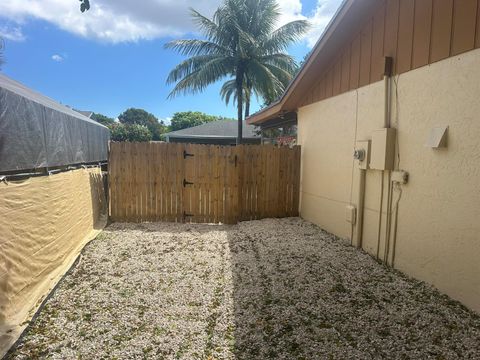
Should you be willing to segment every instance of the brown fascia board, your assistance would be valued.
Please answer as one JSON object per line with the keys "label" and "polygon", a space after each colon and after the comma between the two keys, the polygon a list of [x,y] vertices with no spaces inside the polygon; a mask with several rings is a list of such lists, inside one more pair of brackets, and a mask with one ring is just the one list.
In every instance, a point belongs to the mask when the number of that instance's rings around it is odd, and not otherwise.
{"label": "brown fascia board", "polygon": [[247,120],[248,124],[258,125],[275,117],[284,112],[296,111],[300,100],[304,97],[306,92],[318,81],[318,77],[314,74],[321,74],[324,69],[331,64],[331,62],[336,53],[353,35],[360,30],[362,25],[364,25],[366,16],[371,13],[373,8],[381,4],[385,0],[344,0],[339,9],[312,50],[307,60],[299,72],[287,88],[280,100],[279,100],[268,107],[250,116]]}

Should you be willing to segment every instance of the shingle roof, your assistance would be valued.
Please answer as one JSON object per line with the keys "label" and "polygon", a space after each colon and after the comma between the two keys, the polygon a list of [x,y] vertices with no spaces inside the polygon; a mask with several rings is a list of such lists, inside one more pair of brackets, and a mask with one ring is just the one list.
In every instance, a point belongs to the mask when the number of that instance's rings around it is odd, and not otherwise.
{"label": "shingle roof", "polygon": [[76,111],[85,116],[89,118],[91,118],[94,113],[95,112],[89,111],[85,111],[74,109]]}
{"label": "shingle roof", "polygon": [[[191,137],[234,138],[237,136],[237,129],[238,125],[237,121],[231,120],[220,120],[216,121],[210,122],[201,125],[167,133],[163,135],[173,138],[177,137],[186,138]],[[243,138],[259,138],[260,136],[255,133],[255,126],[249,125],[244,121],[243,124]]]}

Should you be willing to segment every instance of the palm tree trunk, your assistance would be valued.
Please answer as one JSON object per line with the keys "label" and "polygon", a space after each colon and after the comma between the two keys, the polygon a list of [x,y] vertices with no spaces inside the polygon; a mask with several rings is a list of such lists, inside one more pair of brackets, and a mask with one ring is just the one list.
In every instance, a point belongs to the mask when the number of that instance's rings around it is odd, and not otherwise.
{"label": "palm tree trunk", "polygon": [[252,86],[251,82],[247,76],[246,82],[245,97],[246,97],[245,102],[245,120],[249,117],[250,111],[250,110],[251,90]]}
{"label": "palm tree trunk", "polygon": [[245,105],[245,114],[244,118],[247,119],[249,117],[250,111],[250,95],[249,90],[247,94],[246,92]]}
{"label": "palm tree trunk", "polygon": [[242,143],[242,137],[243,131],[242,133],[243,118],[242,120],[243,112],[243,77],[244,75],[243,68],[240,66],[237,67],[236,76],[237,98],[237,108],[238,126],[238,130],[236,144],[239,145]]}

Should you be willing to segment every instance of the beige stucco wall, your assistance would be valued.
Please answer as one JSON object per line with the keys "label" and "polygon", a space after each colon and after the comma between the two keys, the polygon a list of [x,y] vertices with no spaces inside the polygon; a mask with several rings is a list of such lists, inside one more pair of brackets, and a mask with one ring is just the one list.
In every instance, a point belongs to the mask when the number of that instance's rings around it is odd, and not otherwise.
{"label": "beige stucco wall", "polygon": [[[399,168],[408,171],[410,175],[409,184],[403,185],[399,202],[398,223],[394,266],[407,274],[435,285],[438,289],[480,312],[480,87],[480,50],[475,50],[404,74],[396,78],[393,94],[392,126],[398,130]],[[352,159],[355,140],[371,139],[372,130],[383,127],[384,101],[384,83],[380,82],[299,109],[298,140],[302,147],[301,216],[338,236],[351,239],[352,227],[345,219],[345,205],[357,203],[359,171]],[[363,239],[363,248],[372,255],[377,255],[382,176],[384,180],[384,191],[379,253],[383,259],[385,239],[388,174],[373,170],[367,171]],[[432,149],[424,146],[431,129],[438,126],[449,126],[447,149]],[[399,199],[400,191],[394,187],[393,204]],[[388,259],[392,260],[393,248],[391,244]]]}

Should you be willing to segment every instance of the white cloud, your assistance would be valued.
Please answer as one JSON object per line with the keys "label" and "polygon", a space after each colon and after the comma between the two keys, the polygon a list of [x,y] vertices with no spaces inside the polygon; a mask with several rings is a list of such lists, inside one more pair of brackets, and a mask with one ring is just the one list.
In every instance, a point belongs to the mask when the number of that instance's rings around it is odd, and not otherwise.
{"label": "white cloud", "polygon": [[305,36],[305,40],[309,48],[312,48],[320,37],[323,32],[342,2],[342,0],[318,0],[315,9],[312,14],[302,15],[302,4],[300,0],[277,0],[281,9],[282,15],[280,20],[280,24],[284,24],[291,21],[298,20],[308,20],[311,25],[311,29]]}
{"label": "white cloud", "polygon": [[[14,38],[18,40],[24,39],[20,26],[31,18],[40,19],[51,23],[62,29],[81,36],[111,43],[130,41],[148,40],[168,36],[174,37],[183,35],[196,30],[187,10],[192,6],[206,16],[211,16],[222,0],[144,0],[140,1],[126,0],[91,0],[91,10],[82,14],[79,9],[79,2],[72,0],[0,0],[0,16],[16,23],[17,27],[3,36],[8,39]],[[342,0],[319,0],[315,11],[309,15],[302,15],[302,4],[300,0],[278,0],[282,11],[281,24],[298,19],[309,19],[314,26],[306,38],[309,46],[314,44]]]}
{"label": "white cloud", "polygon": [[53,54],[55,55],[52,55],[51,59],[56,62],[62,62],[64,60],[64,56],[63,58],[62,56],[58,54]]}
{"label": "white cloud", "polygon": [[302,13],[302,4],[300,0],[276,0],[279,5],[281,14],[280,21],[280,25],[282,25],[292,21],[306,19],[306,18]]}
{"label": "white cloud", "polygon": [[24,41],[26,38],[21,29],[19,26],[11,27],[4,25],[5,26],[0,26],[0,37],[7,40],[19,42]]}
{"label": "white cloud", "polygon": [[79,9],[79,2],[74,0],[0,0],[0,16],[21,24],[31,18],[40,19],[52,23],[62,29],[84,37],[91,38],[112,43],[153,39],[164,36],[177,36],[193,30],[193,25],[189,16],[188,8],[193,6],[203,13],[210,16],[221,0],[142,0],[141,2],[129,0],[91,0],[91,10],[82,14]]}
{"label": "white cloud", "polygon": [[308,19],[311,23],[312,27],[306,37],[307,44],[309,47],[313,47],[320,37],[330,21],[335,14],[342,2],[342,0],[318,0],[316,8],[313,14]]}

